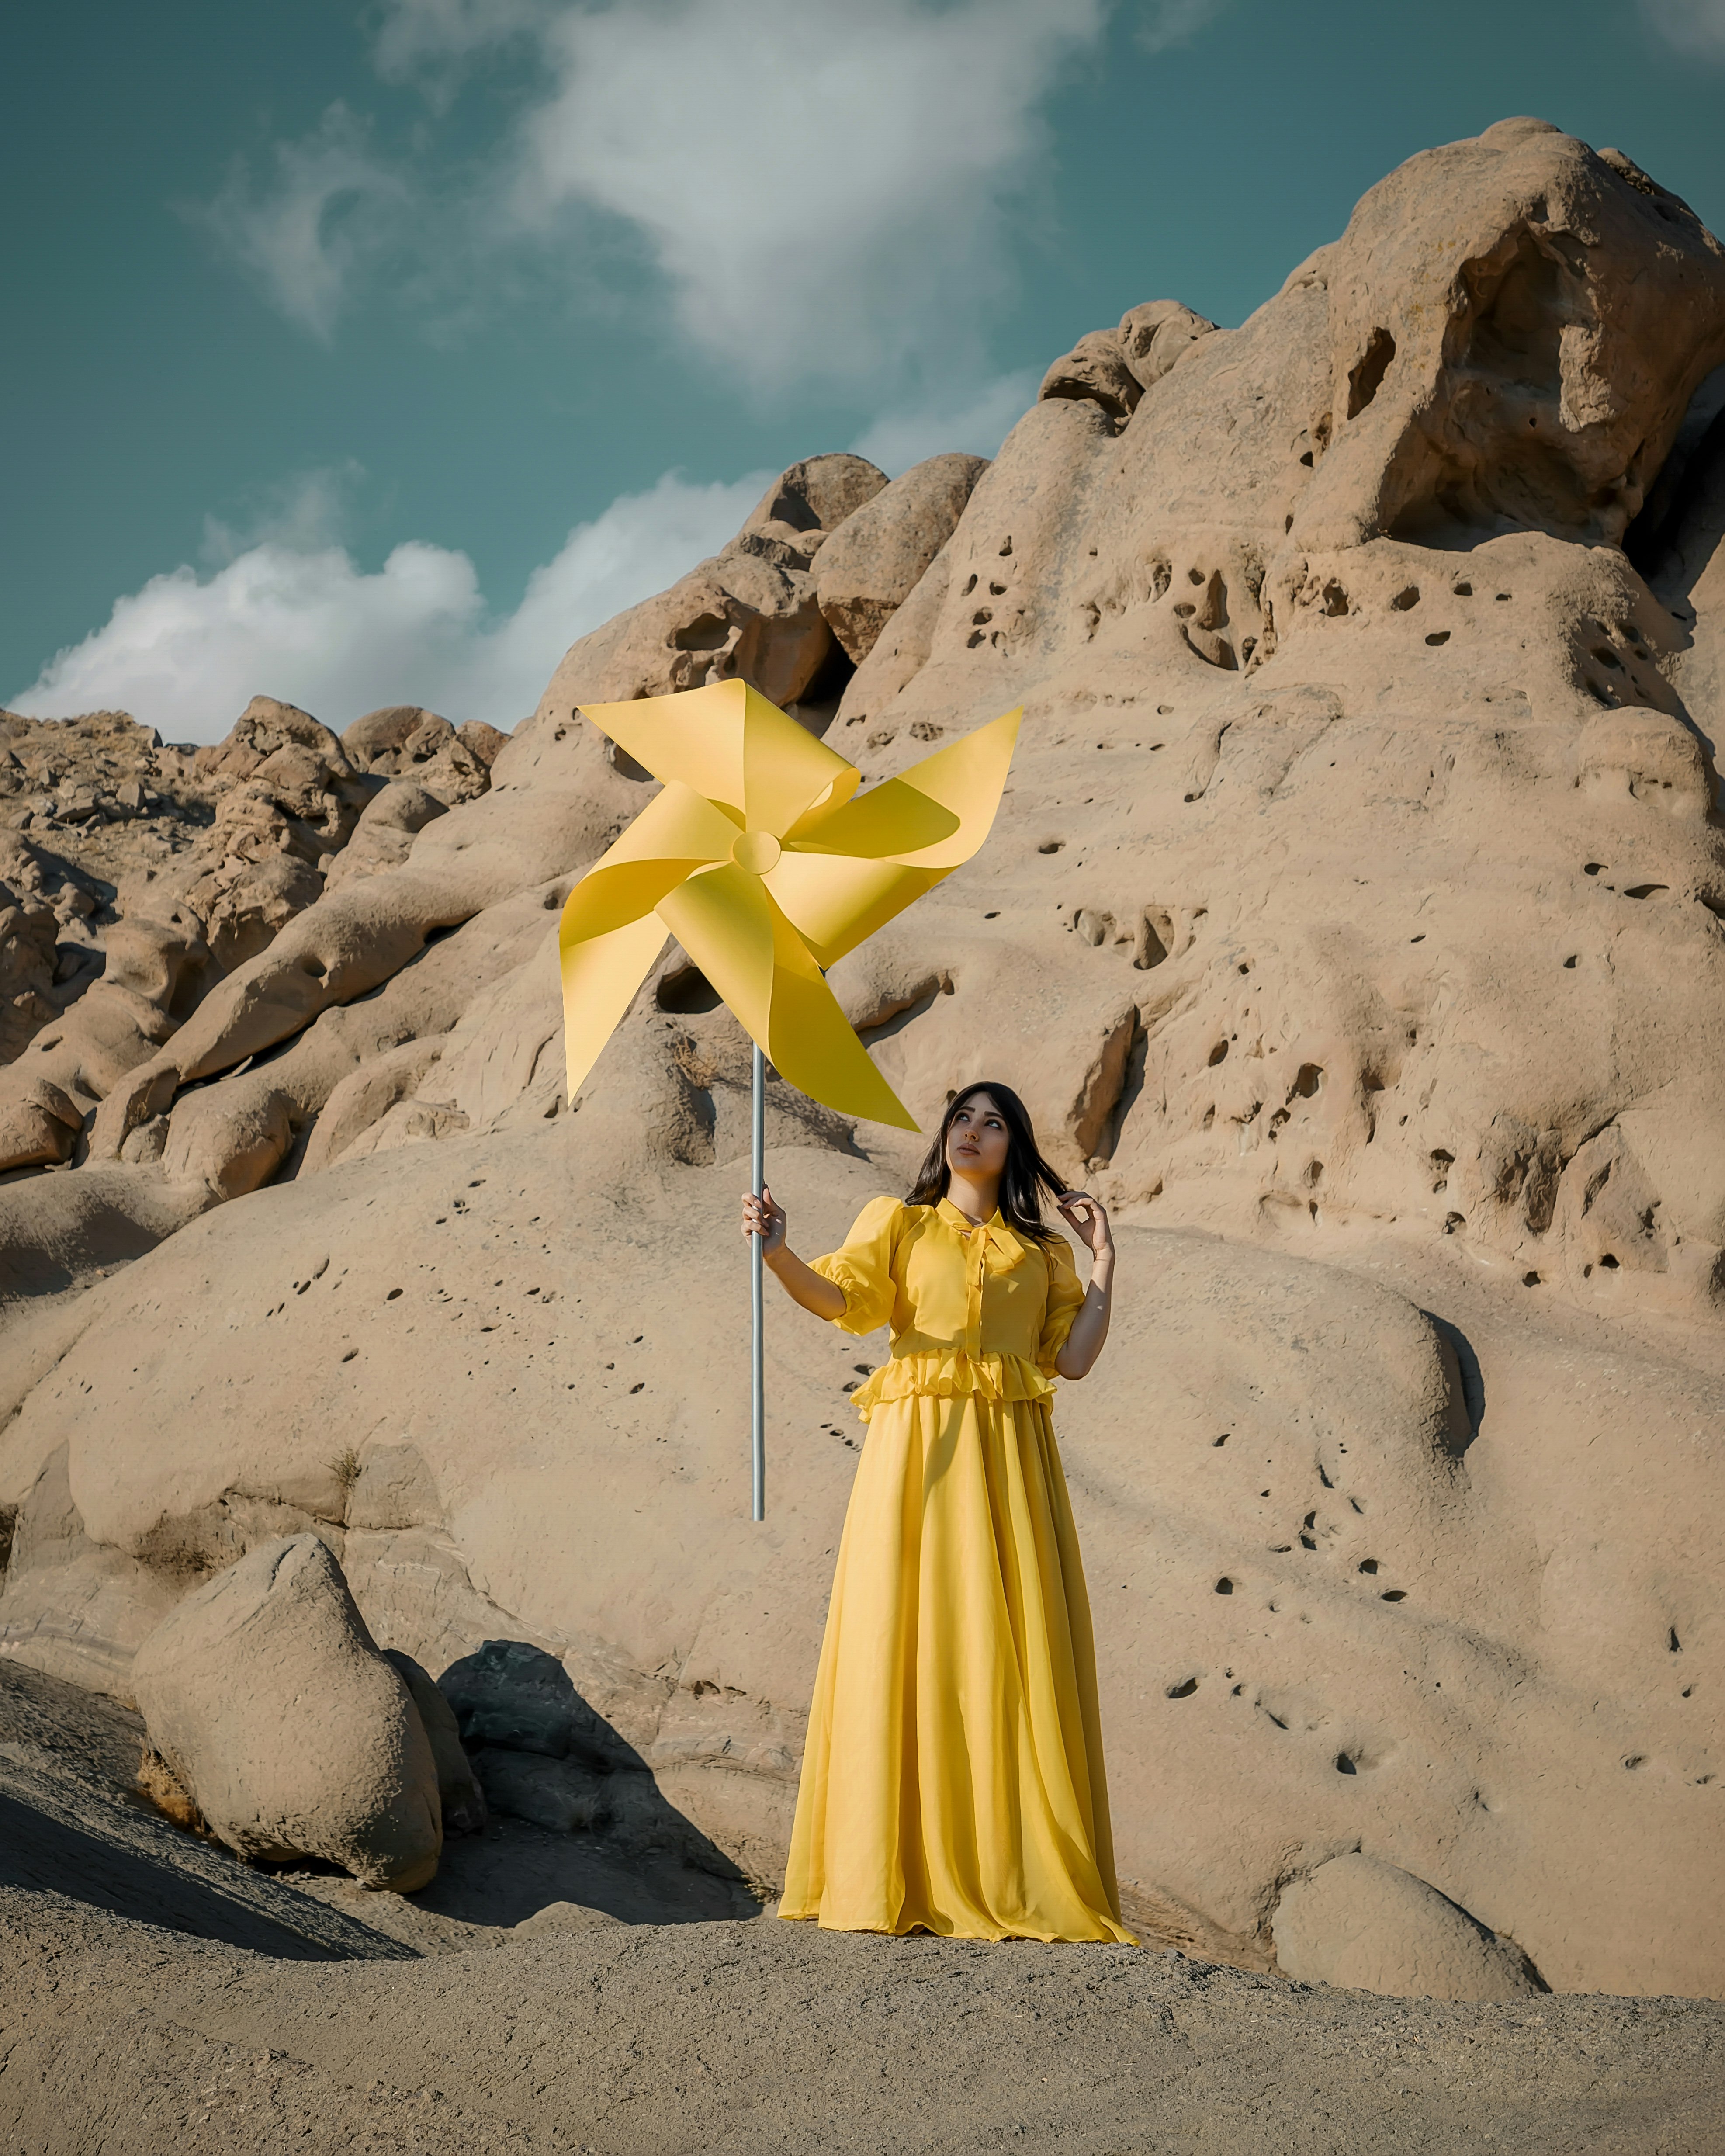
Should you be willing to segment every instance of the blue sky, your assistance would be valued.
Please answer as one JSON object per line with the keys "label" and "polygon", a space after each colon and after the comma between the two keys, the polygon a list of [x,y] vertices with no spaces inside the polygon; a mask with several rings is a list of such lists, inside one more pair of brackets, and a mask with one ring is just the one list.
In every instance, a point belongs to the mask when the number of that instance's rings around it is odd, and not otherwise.
{"label": "blue sky", "polygon": [[297,701],[338,728],[372,704],[403,700],[513,725],[572,637],[678,574],[733,531],[765,475],[800,454],[857,446],[893,470],[946,447],[992,451],[1052,357],[1141,300],[1175,296],[1225,324],[1240,321],[1344,223],[1358,195],[1407,155],[1522,111],[1622,148],[1725,229],[1725,0],[294,0],[270,10],[203,0],[9,9],[0,44],[11,100],[1,139],[8,307],[0,701],[49,716],[117,704],[177,738],[218,738],[254,690]]}

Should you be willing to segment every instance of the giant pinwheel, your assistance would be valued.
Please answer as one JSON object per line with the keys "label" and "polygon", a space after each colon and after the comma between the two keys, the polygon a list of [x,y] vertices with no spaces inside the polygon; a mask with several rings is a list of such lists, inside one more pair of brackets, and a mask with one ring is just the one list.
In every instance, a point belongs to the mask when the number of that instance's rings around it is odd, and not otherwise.
{"label": "giant pinwheel", "polygon": [[583,707],[590,719],[664,785],[662,790],[569,894],[560,936],[569,1095],[572,1100],[671,933],[784,1079],[840,1113],[917,1128],[865,1051],[824,978],[825,969],[970,858],[985,840],[997,810],[1020,718],[1010,712],[857,798],[860,773],[741,680],[674,695]]}
{"label": "giant pinwheel", "polygon": [[[852,1030],[824,977],[828,968],[977,853],[993,825],[1021,716],[1009,712],[859,797],[859,772],[743,682],[735,680],[675,695],[582,706],[589,718],[662,784],[662,790],[572,891],[563,911],[560,937],[569,1097],[572,1100],[660,952],[667,932],[674,936],[754,1040],[753,1187],[760,1194],[763,1171],[763,1059],[809,1096],[845,1114],[916,1128]],[[762,1250],[752,1244],[753,1518],[764,1517],[764,1408],[762,1340]]]}

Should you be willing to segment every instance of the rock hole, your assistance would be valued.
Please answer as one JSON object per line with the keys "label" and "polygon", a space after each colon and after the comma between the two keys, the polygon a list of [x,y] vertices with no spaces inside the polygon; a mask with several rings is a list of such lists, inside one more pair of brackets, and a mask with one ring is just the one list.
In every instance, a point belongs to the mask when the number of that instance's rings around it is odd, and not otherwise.
{"label": "rock hole", "polygon": [[1668,1629],[1668,1651],[1675,1654],[1681,1651],[1681,1641],[1674,1626]]}
{"label": "rock hole", "polygon": [[1204,572],[1197,567],[1189,568],[1188,576],[1188,582],[1194,586],[1202,586],[1205,581]]}
{"label": "rock hole", "polygon": [[973,573],[963,587],[961,593],[961,597],[968,597],[975,591],[978,580],[977,575]]}
{"label": "rock hole", "polygon": [[1230,1042],[1224,1038],[1217,1043],[1211,1050],[1207,1059],[1208,1066],[1213,1067],[1219,1065],[1225,1060],[1229,1052]]}
{"label": "rock hole", "polygon": [[1602,1255],[1597,1261],[1601,1269],[1610,1270],[1619,1270],[1619,1260],[1609,1252]]}
{"label": "rock hole", "polygon": [[1320,1461],[1317,1466],[1317,1471],[1322,1486],[1327,1490],[1333,1489],[1336,1486]]}
{"label": "rock hole", "polygon": [[1212,1441],[1213,1448],[1219,1448],[1225,1445],[1230,1433],[1224,1433],[1214,1438]]}
{"label": "rock hole", "polygon": [[1464,581],[1454,583],[1452,589],[1455,595],[1460,597],[1470,597],[1473,595],[1473,588],[1471,583]]}
{"label": "rock hole", "polygon": [[1632,900],[1644,900],[1653,895],[1667,891],[1669,887],[1662,883],[1648,883],[1626,888],[1623,895]]}
{"label": "rock hole", "polygon": [[1335,1768],[1338,1774],[1354,1775],[1358,1772],[1355,1758],[1346,1752],[1337,1753],[1335,1761]]}
{"label": "rock hole", "polygon": [[1435,647],[1440,646],[1449,640],[1450,634],[1449,630],[1440,630],[1427,634],[1425,640],[1428,646]]}
{"label": "rock hole", "polygon": [[1584,865],[1583,873],[1590,877],[1597,877],[1607,865],[1597,862],[1589,862]]}
{"label": "rock hole", "polygon": [[1420,603],[1420,594],[1418,586],[1409,585],[1395,595],[1391,603],[1394,610],[1406,612],[1410,610]]}
{"label": "rock hole", "polygon": [[1011,557],[1013,551],[1013,542],[1009,535],[1003,541],[999,549],[999,556],[1003,557]]}
{"label": "rock hole", "polygon": [[1291,1092],[1303,1098],[1311,1098],[1317,1095],[1323,1083],[1324,1073],[1322,1067],[1310,1063],[1299,1066]]}
{"label": "rock hole", "polygon": [[1512,598],[1512,593],[1506,592],[1501,592],[1494,595],[1496,603],[1507,603]]}
{"label": "rock hole", "polygon": [[1446,1187],[1448,1173],[1454,1163],[1454,1156],[1442,1149],[1435,1149],[1429,1156],[1429,1163],[1435,1179],[1432,1184],[1434,1194],[1440,1194]]}
{"label": "rock hole", "polygon": [[1394,336],[1384,327],[1373,328],[1362,356],[1349,372],[1347,417],[1353,420],[1371,404],[1397,352]]}
{"label": "rock hole", "polygon": [[1309,1188],[1316,1186],[1322,1181],[1323,1173],[1323,1164],[1321,1160],[1314,1159],[1308,1163],[1303,1173],[1303,1178]]}
{"label": "rock hole", "polygon": [[1446,1235],[1452,1235],[1466,1224],[1466,1217],[1458,1212],[1452,1211],[1446,1214],[1442,1232]]}
{"label": "rock hole", "polygon": [[1604,666],[1609,670],[1618,671],[1623,670],[1622,662],[1616,652],[1608,645],[1602,645],[1594,648],[1591,655],[1596,662]]}
{"label": "rock hole", "polygon": [[1045,840],[1040,844],[1037,850],[1040,854],[1045,855],[1054,855],[1063,850],[1065,841],[1058,839]]}
{"label": "rock hole", "polygon": [[399,1286],[390,1290],[386,1296],[386,1301],[393,1301],[398,1299],[403,1295],[403,1291]]}
{"label": "rock hole", "polygon": [[661,1010],[681,1016],[711,1013],[720,1008],[722,999],[700,969],[690,963],[665,973],[655,990],[655,1002]]}
{"label": "rock hole", "polygon": [[1578,963],[1578,954],[1572,954],[1563,962],[1563,969],[1574,969]]}
{"label": "rock hole", "polygon": [[1230,1595],[1235,1592],[1235,1584],[1231,1578],[1224,1576],[1216,1581],[1214,1591],[1218,1594]]}
{"label": "rock hole", "polygon": [[1362,1574],[1375,1575],[1379,1569],[1378,1561],[1374,1558],[1367,1558],[1359,1562],[1358,1569]]}
{"label": "rock hole", "polygon": [[1323,586],[1322,594],[1323,610],[1326,616],[1333,618],[1345,616],[1349,613],[1349,603],[1345,589],[1337,580],[1332,579]]}
{"label": "rock hole", "polygon": [[1394,1589],[1384,1591],[1378,1598],[1389,1603],[1399,1603],[1406,1599],[1406,1590]]}
{"label": "rock hole", "polygon": [[1170,1699],[1182,1699],[1192,1696],[1198,1689],[1199,1679],[1194,1676],[1167,1688],[1167,1697]]}
{"label": "rock hole", "polygon": [[1522,1285],[1527,1287],[1536,1287],[1541,1284],[1541,1277],[1538,1272],[1530,1270],[1522,1276]]}
{"label": "rock hole", "polygon": [[1301,465],[1308,469],[1313,468],[1314,463],[1314,453],[1309,449],[1301,454],[1299,461]]}
{"label": "rock hole", "polygon": [[1623,1763],[1625,1769],[1633,1771],[1638,1769],[1645,1763],[1646,1755],[1641,1754],[1633,1754],[1624,1758]]}

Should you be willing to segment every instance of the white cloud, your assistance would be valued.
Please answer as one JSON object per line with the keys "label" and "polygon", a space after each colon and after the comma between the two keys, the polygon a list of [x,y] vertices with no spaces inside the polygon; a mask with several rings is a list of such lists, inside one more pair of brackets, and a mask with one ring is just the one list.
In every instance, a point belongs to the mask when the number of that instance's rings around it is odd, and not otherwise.
{"label": "white cloud", "polygon": [[433,91],[437,103],[447,100],[463,64],[478,53],[542,28],[553,13],[551,0],[384,0],[373,54],[377,69],[386,80],[413,83]]}
{"label": "white cloud", "polygon": [[551,236],[572,207],[609,213],[635,230],[669,283],[677,320],[696,344],[766,388],[806,377],[869,378],[927,350],[974,344],[978,314],[1006,280],[1006,210],[1033,176],[1047,141],[1039,110],[1068,59],[1101,37],[1109,0],[630,0],[632,4],[565,10],[544,32],[543,49],[557,86],[522,125],[513,199],[522,227]]}
{"label": "white cloud", "polygon": [[185,210],[251,278],[277,310],[323,342],[329,343],[354,269],[390,244],[409,193],[405,180],[372,156],[367,124],[338,101],[329,108],[317,130],[300,141],[274,145],[274,179],[254,192],[245,161],[237,162],[217,198]]}
{"label": "white cloud", "polygon": [[855,453],[869,459],[894,477],[930,456],[950,451],[964,451],[993,459],[1009,430],[1034,401],[1040,376],[1026,369],[994,377],[974,391],[963,391],[886,412],[876,418],[851,446]]}
{"label": "white cloud", "polygon": [[1654,29],[1677,50],[1697,57],[1717,59],[1725,59],[1725,0],[1641,0],[1641,11]]}
{"label": "white cloud", "polygon": [[596,519],[573,530],[556,558],[534,572],[517,609],[500,619],[489,616],[473,566],[465,554],[416,542],[396,547],[379,572],[363,572],[340,545],[298,547],[279,536],[259,539],[208,578],[185,564],[116,602],[106,624],[54,657],[9,708],[45,717],[102,708],[125,709],[172,740],[219,740],[254,694],[267,692],[311,711],[338,731],[367,710],[393,702],[421,703],[459,721],[474,716],[510,729],[531,711],[567,645],[624,608],[663,588],[735,533],[771,476],[757,472],[731,483],[696,486],[670,473],[644,494],[621,496]]}

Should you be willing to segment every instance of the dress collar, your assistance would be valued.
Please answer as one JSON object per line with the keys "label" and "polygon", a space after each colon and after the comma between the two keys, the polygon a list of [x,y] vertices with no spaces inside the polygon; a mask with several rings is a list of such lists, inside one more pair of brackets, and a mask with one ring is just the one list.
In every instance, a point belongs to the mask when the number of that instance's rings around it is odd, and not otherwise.
{"label": "dress collar", "polygon": [[948,1198],[942,1198],[936,1209],[937,1217],[961,1234],[970,1234],[978,1224],[986,1229],[993,1238],[999,1239],[1009,1233],[998,1206],[988,1219],[980,1224],[974,1223]]}

